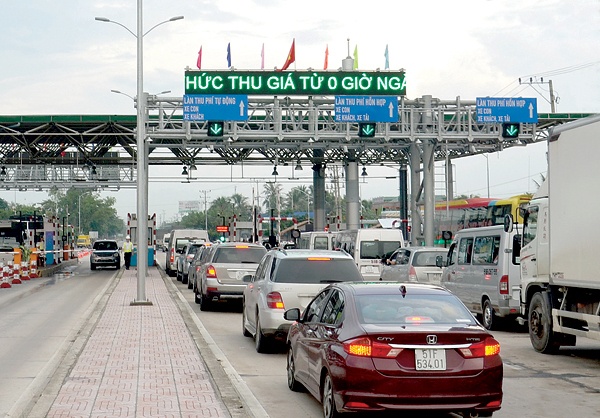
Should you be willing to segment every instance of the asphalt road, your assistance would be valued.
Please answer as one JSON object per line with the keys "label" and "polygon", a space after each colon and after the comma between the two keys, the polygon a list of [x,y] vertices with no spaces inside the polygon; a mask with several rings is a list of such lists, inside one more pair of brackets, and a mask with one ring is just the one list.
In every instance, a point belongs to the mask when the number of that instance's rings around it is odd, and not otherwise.
{"label": "asphalt road", "polygon": [[[565,347],[556,355],[545,355],[535,352],[531,346],[526,328],[509,324],[492,333],[501,344],[501,353],[504,363],[504,397],[502,409],[495,413],[493,417],[562,418],[576,413],[578,417],[600,417],[600,341],[580,338],[576,347]],[[322,416],[321,405],[310,394],[290,392],[286,382],[286,357],[284,348],[269,354],[260,354],[255,351],[253,340],[242,335],[241,316],[241,303],[220,304],[214,312],[200,312],[198,305],[194,303],[193,293],[184,285],[172,278],[190,306],[228,360],[269,415],[273,417],[300,418]]]}

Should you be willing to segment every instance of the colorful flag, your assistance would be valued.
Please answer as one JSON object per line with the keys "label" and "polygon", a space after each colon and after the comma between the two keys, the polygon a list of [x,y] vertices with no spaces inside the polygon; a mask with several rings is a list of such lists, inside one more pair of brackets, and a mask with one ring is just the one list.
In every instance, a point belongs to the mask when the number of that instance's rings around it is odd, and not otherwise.
{"label": "colorful flag", "polygon": [[358,69],[358,48],[356,44],[354,51],[354,62],[353,69],[356,70]]}
{"label": "colorful flag", "polygon": [[232,64],[231,63],[231,56],[230,43],[228,43],[227,50],[227,62],[228,68],[230,68]]}
{"label": "colorful flag", "polygon": [[295,62],[295,38],[294,38],[288,55],[286,60],[283,66],[279,71],[283,71],[287,69],[291,64],[291,63]]}
{"label": "colorful flag", "polygon": [[200,69],[201,69],[202,53],[202,45],[198,53],[197,64],[197,68]]}
{"label": "colorful flag", "polygon": [[264,69],[264,43],[262,44],[261,57],[261,69]]}
{"label": "colorful flag", "polygon": [[328,57],[329,53],[328,48],[328,44],[326,47],[325,53],[324,70],[327,70],[328,68]]}
{"label": "colorful flag", "polygon": [[385,69],[389,69],[389,57],[388,44],[386,44],[385,53],[384,52],[385,60]]}

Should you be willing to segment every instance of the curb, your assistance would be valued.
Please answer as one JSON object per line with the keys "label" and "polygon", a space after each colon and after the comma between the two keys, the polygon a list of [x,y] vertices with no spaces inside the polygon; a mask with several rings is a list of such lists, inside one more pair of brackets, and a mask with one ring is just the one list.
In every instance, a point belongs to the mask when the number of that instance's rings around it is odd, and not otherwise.
{"label": "curb", "polygon": [[176,303],[183,317],[185,323],[198,349],[200,355],[210,373],[214,390],[219,393],[220,397],[232,418],[269,418],[268,414],[240,376],[230,363],[225,354],[221,351],[175,284],[162,268],[157,266],[157,269]]}

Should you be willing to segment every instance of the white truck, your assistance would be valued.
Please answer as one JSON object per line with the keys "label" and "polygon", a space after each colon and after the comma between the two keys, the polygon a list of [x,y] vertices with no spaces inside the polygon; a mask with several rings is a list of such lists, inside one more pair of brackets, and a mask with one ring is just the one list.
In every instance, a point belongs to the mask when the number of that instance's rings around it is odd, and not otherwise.
{"label": "white truck", "polygon": [[525,217],[520,255],[521,271],[520,302],[522,316],[528,323],[531,343],[536,351],[543,353],[554,353],[561,346],[575,346],[577,336],[600,340],[600,270],[597,264],[599,239],[598,214],[600,206],[600,195],[597,184],[598,168],[597,156],[600,152],[600,114],[553,128],[550,132],[548,140],[548,173],[544,182],[527,207]]}

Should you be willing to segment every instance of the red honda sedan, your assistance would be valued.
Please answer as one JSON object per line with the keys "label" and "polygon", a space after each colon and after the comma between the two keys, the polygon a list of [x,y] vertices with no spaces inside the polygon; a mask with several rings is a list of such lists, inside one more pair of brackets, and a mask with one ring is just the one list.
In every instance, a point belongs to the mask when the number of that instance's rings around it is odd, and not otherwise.
{"label": "red honda sedan", "polygon": [[306,389],[322,403],[325,418],[337,417],[341,412],[359,411],[420,410],[455,412],[481,416],[490,416],[501,407],[502,397],[503,365],[500,355],[500,345],[484,327],[480,325],[460,300],[450,292],[439,286],[414,283],[370,282],[334,283],[319,293],[301,314],[298,308],[285,311],[285,319],[296,321],[288,332],[287,378],[290,389],[296,391]]}

